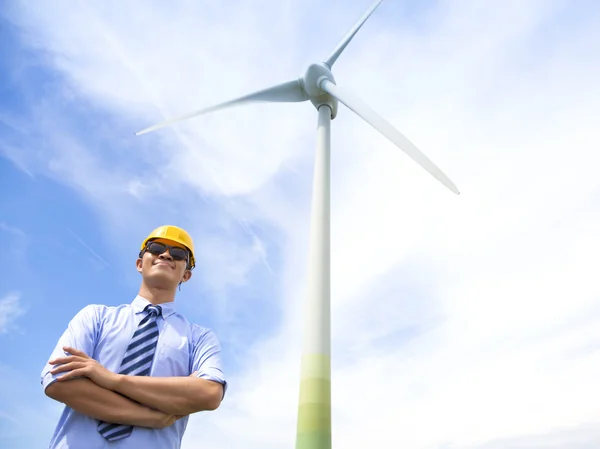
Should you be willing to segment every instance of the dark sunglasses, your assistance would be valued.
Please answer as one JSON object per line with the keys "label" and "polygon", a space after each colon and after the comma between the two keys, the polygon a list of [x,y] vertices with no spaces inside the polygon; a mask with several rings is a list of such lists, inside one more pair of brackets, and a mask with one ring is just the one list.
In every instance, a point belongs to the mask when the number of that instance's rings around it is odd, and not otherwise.
{"label": "dark sunglasses", "polygon": [[171,256],[174,260],[178,261],[183,260],[187,261],[189,253],[186,249],[180,247],[172,246],[157,242],[150,242],[146,247],[147,251],[154,255],[160,255],[164,253],[168,249]]}

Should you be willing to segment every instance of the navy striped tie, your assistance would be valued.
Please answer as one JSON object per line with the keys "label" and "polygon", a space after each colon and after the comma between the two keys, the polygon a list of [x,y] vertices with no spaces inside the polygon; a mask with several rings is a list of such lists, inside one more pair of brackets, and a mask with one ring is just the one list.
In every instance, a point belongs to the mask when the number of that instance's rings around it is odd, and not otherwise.
{"label": "navy striped tie", "polygon": [[[156,321],[162,312],[161,307],[149,304],[145,309],[148,313],[140,322],[137,329],[133,335],[120,366],[119,374],[138,376],[146,376],[150,374],[153,359],[159,333]],[[133,430],[133,426],[100,422],[98,430],[103,437],[109,441],[113,441],[130,436]]]}

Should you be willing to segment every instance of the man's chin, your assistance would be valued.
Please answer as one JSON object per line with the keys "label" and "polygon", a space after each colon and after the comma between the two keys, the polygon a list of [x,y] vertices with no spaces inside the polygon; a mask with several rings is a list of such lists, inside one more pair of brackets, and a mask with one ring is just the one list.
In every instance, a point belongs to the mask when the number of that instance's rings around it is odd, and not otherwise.
{"label": "man's chin", "polygon": [[155,272],[151,274],[144,277],[144,280],[147,285],[155,288],[168,289],[174,288],[178,286],[178,281],[174,280],[172,276],[172,273],[164,271],[165,272]]}

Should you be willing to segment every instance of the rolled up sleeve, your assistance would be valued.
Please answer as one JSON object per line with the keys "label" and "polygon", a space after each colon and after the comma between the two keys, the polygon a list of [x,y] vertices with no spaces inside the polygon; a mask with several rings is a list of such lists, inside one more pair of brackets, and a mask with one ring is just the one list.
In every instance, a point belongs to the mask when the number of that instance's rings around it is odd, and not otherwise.
{"label": "rolled up sleeve", "polygon": [[92,358],[95,349],[99,315],[98,306],[93,305],[89,305],[78,312],[69,323],[67,328],[60,337],[41,374],[41,382],[44,391],[50,385],[67,372],[55,374],[49,372],[56,367],[49,362],[56,358],[65,356],[66,354],[62,347],[68,346],[83,351]]}
{"label": "rolled up sleeve", "polygon": [[221,346],[214,332],[210,330],[205,330],[196,343],[194,347],[192,372],[197,372],[197,377],[217,382],[223,384],[223,397],[227,389],[227,383],[221,365]]}

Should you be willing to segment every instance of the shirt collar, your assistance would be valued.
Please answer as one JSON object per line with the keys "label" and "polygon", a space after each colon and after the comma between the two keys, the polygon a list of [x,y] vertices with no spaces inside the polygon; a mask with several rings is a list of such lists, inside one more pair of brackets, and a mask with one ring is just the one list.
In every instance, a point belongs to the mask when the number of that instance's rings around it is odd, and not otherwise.
{"label": "shirt collar", "polygon": [[[133,309],[136,314],[143,312],[146,306],[151,303],[145,298],[139,295],[137,295],[135,299],[132,301],[132,305]],[[162,311],[162,315],[164,319],[176,312],[175,311],[175,306],[174,302],[169,302],[160,304]]]}

